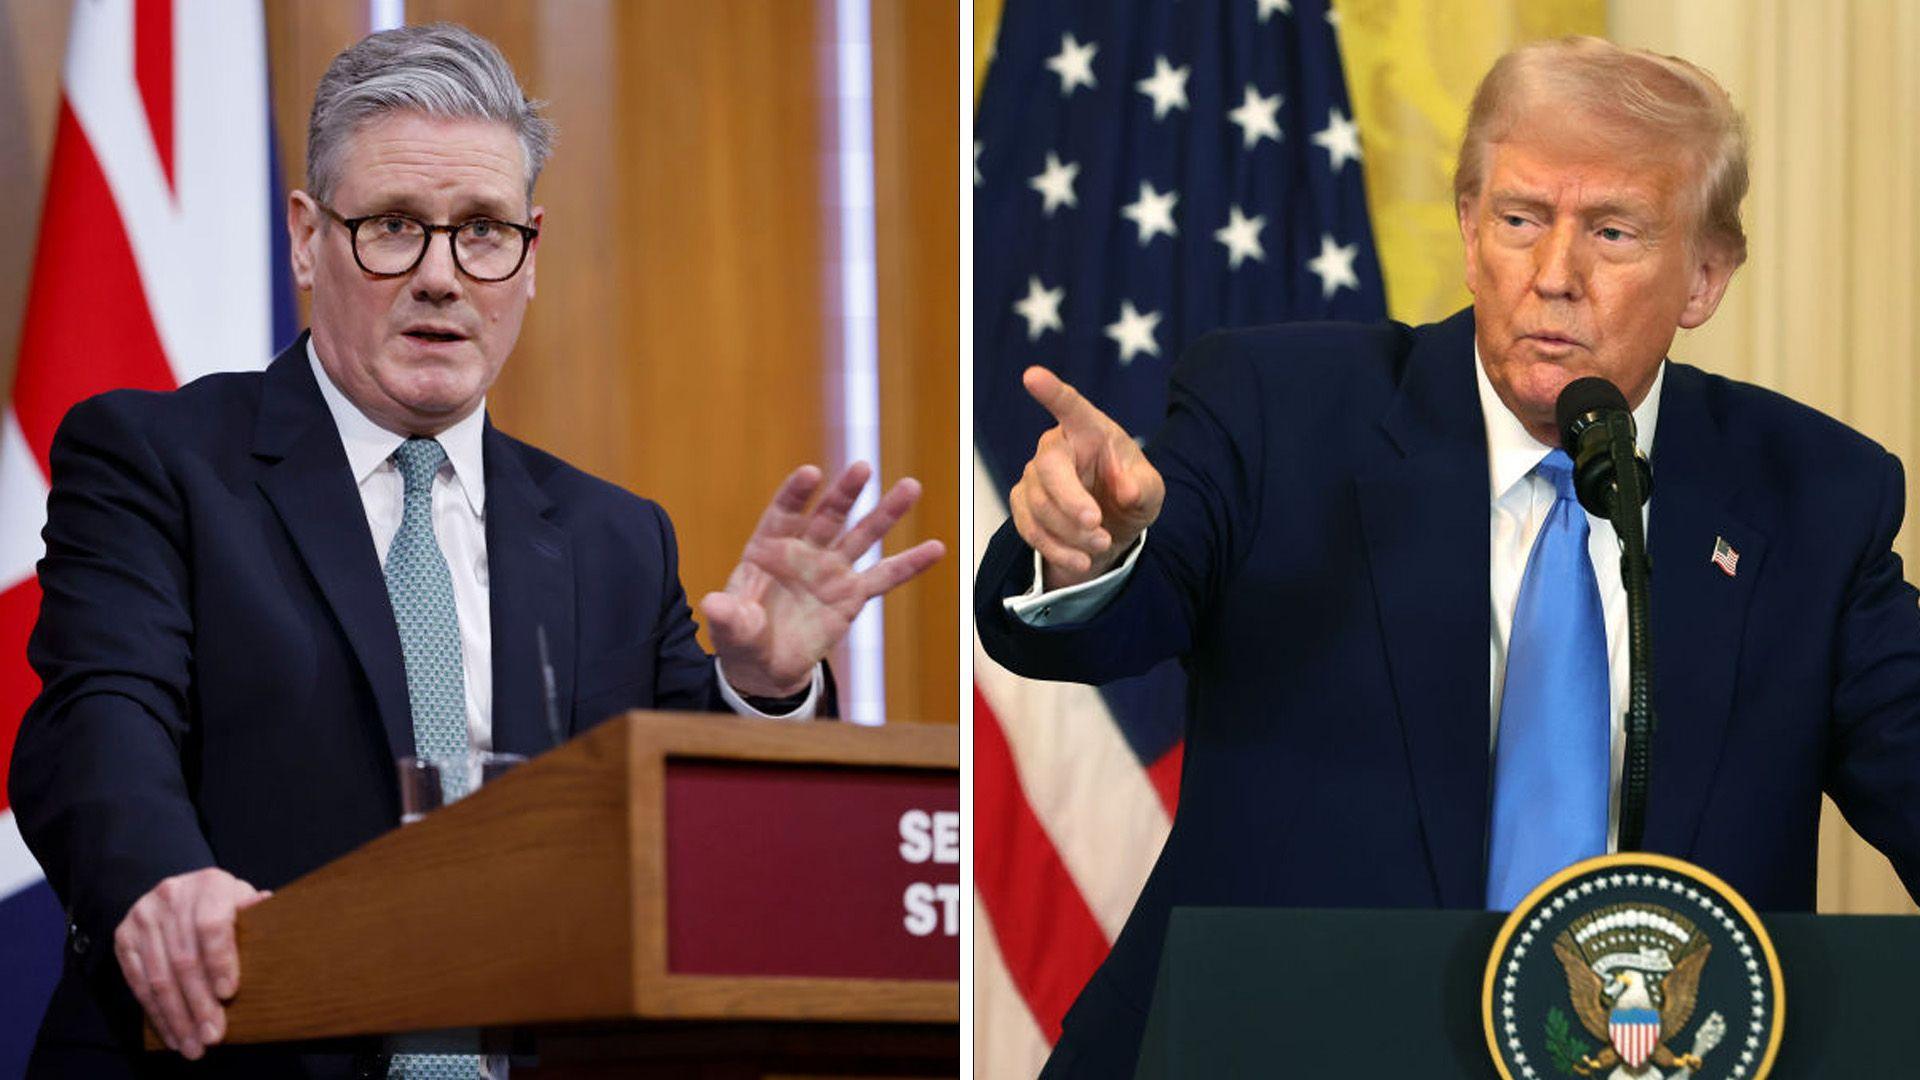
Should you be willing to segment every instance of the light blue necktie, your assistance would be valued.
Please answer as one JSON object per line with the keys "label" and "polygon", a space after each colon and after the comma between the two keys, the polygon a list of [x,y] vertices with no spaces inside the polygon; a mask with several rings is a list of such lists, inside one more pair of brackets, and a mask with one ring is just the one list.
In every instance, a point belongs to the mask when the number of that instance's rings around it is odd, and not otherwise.
{"label": "light blue necktie", "polygon": [[[388,553],[384,572],[401,643],[417,757],[439,758],[466,755],[469,746],[459,628],[450,572],[432,526],[432,488],[434,477],[448,456],[435,439],[410,437],[393,455],[404,482],[404,514]],[[390,1060],[388,1080],[474,1080],[481,1075],[481,1058],[476,1054],[394,1054]],[[443,798],[450,803],[466,793],[465,770],[443,769],[441,775]]]}
{"label": "light blue necktie", "polygon": [[1553,484],[1558,495],[1534,543],[1519,591],[1510,634],[1503,696],[1493,766],[1493,789],[1486,900],[1489,910],[1512,910],[1537,884],[1576,861],[1604,853],[1607,833],[1610,766],[1610,702],[1604,617],[1588,545],[1590,526],[1572,487],[1572,462],[1564,450],[1553,450],[1534,470]]}

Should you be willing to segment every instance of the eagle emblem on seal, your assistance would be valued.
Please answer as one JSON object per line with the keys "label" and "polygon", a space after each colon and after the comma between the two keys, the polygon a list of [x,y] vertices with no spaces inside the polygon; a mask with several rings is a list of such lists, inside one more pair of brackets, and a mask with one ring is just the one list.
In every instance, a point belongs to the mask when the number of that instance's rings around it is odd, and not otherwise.
{"label": "eagle emblem on seal", "polygon": [[[1583,1027],[1602,1043],[1602,1049],[1571,1064],[1580,1076],[1600,1076],[1610,1080],[1682,1080],[1695,1074],[1725,1031],[1725,1021],[1715,1012],[1700,1026],[1690,1052],[1677,1054],[1667,1045],[1685,1031],[1695,1011],[1701,975],[1713,949],[1710,941],[1688,918],[1667,908],[1647,903],[1619,903],[1596,909],[1577,918],[1554,938],[1552,948],[1565,973],[1573,1009]],[[1680,1070],[1670,1075],[1661,1071],[1663,1067]]]}

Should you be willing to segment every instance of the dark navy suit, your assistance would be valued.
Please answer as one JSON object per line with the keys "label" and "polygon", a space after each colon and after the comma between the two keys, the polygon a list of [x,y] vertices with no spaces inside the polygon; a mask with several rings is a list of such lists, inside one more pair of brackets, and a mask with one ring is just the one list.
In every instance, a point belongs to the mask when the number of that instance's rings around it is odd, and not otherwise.
{"label": "dark navy suit", "polygon": [[[1470,908],[1482,906],[1489,799],[1490,498],[1487,442],[1475,383],[1471,311],[1432,326],[1301,324],[1214,335],[1196,344],[1174,370],[1168,420],[1147,453],[1167,481],[1167,497],[1133,574],[1108,606],[1087,622],[1036,630],[1005,613],[1002,600],[1030,585],[1033,555],[1009,526],[996,535],[981,564],[976,595],[979,634],[993,658],[1028,677],[1101,683],[1179,656],[1191,681],[1180,802],[1168,842],[1119,940],[1070,1013],[1050,1070],[1054,1075],[1130,1076],[1171,905]],[[1761,910],[1808,910],[1814,903],[1820,792],[1830,792],[1855,828],[1890,857],[1908,889],[1920,895],[1920,608],[1891,547],[1904,507],[1900,463],[1871,441],[1785,397],[1670,363],[1655,432],[1650,535],[1657,728],[1645,847],[1691,860],[1722,876]],[[1733,577],[1710,561],[1718,537],[1740,553]]]}
{"label": "dark navy suit", "polygon": [[[304,337],[263,372],[210,376],[169,394],[115,391],[77,405],[53,441],[46,557],[38,569],[45,602],[28,651],[45,687],[23,722],[11,770],[10,796],[22,833],[71,915],[68,961],[42,1029],[34,1067],[40,1075],[132,1075],[99,1048],[136,1045],[140,1013],[121,977],[110,937],[129,906],[164,877],[216,864],[261,888],[278,887],[396,825],[399,811],[393,758],[413,752],[412,728],[399,639],[364,510],[335,427],[306,361]],[[560,719],[574,733],[627,708],[726,710],[679,581],[674,534],[662,509],[488,427],[483,438],[492,640],[494,750],[532,755],[551,746],[535,634],[544,626],[555,670]],[[202,1070],[252,1076],[351,1074],[348,1058],[216,1049]],[[147,1069],[172,1070],[181,1059],[157,1054]]]}

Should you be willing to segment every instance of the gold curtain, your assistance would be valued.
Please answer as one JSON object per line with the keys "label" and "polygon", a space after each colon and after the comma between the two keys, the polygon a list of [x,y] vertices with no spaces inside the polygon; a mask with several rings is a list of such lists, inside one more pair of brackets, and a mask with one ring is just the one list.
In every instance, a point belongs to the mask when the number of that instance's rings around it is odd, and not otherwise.
{"label": "gold curtain", "polygon": [[1453,166],[1474,88],[1496,58],[1522,42],[1571,34],[1604,34],[1605,0],[1334,0],[1346,79],[1362,141],[1369,208],[1392,318],[1411,323],[1431,322],[1451,314],[1471,302],[1463,280],[1463,258],[1451,193]]}
{"label": "gold curtain", "polygon": [[[1908,507],[1919,493],[1914,470],[1920,456],[1920,172],[1920,0],[1873,0],[1812,4],[1783,0],[1611,0],[1608,23],[1614,40],[1688,58],[1716,74],[1748,117],[1752,143],[1752,186],[1745,210],[1751,253],[1711,323],[1676,340],[1673,355],[1715,372],[1767,386],[1828,413],[1874,438],[1908,464]],[[1854,913],[1911,912],[1916,909],[1883,857],[1854,836],[1829,802],[1821,836],[1820,911]],[[1896,545],[1911,566],[1917,550],[1911,526]]]}

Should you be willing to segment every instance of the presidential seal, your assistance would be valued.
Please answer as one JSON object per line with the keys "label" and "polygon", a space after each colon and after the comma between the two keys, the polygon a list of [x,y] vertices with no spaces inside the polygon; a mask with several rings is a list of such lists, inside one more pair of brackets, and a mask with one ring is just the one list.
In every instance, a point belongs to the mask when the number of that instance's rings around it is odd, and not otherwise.
{"label": "presidential seal", "polygon": [[1635,853],[1594,858],[1567,868],[1534,890],[1505,921],[1490,957],[1483,987],[1483,1018],[1489,1047],[1503,1080],[1555,1080],[1563,1076],[1606,1080],[1759,1080],[1768,1074],[1778,1050],[1784,1019],[1783,979],[1771,941],[1751,908],[1727,884],[1696,866],[1664,856]]}

